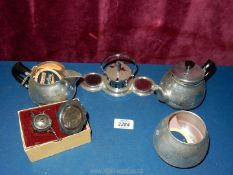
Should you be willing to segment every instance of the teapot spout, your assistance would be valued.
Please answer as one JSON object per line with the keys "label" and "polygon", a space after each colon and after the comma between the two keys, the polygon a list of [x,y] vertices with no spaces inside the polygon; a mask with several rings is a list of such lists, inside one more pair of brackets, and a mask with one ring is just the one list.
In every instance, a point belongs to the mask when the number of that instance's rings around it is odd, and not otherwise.
{"label": "teapot spout", "polygon": [[63,75],[64,73],[64,79],[68,80],[72,85],[76,84],[77,82],[82,76],[80,73],[72,70],[64,70]]}
{"label": "teapot spout", "polygon": [[159,100],[162,102],[167,102],[168,98],[168,97],[164,90],[158,85],[155,86],[155,91],[157,95]]}

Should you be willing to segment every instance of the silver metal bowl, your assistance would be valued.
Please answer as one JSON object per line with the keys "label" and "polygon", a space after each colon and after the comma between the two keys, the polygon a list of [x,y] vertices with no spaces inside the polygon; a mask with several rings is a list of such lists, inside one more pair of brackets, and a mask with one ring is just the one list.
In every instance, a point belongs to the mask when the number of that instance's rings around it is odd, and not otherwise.
{"label": "silver metal bowl", "polygon": [[205,157],[208,151],[209,143],[209,138],[207,130],[205,124],[201,118],[193,112],[185,111],[177,111],[162,120],[158,125],[155,130],[153,137],[154,145],[155,149],[161,158],[167,163],[173,166],[181,168],[189,168],[194,166],[200,163]]}

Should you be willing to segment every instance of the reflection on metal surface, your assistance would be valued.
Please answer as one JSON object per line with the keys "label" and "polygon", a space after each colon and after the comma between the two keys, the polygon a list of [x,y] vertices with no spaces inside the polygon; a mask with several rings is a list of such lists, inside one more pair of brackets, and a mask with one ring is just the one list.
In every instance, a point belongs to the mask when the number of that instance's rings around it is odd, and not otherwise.
{"label": "reflection on metal surface", "polygon": [[66,100],[71,99],[74,97],[76,90],[76,83],[81,76],[78,72],[71,70],[67,70],[61,63],[53,61],[47,61],[39,64],[35,66],[31,70],[26,67],[20,62],[15,64],[12,69],[12,73],[16,80],[26,87],[28,88],[29,95],[33,102],[39,105],[42,105]]}
{"label": "reflection on metal surface", "polygon": [[[172,69],[167,72],[163,77],[161,81],[159,86],[155,89],[158,96],[159,100],[166,103],[172,107],[178,109],[186,109],[184,110],[192,109],[200,105],[204,99],[206,90],[205,83],[206,78],[213,74],[215,70],[215,65],[212,61],[208,60],[206,64],[202,67],[198,65],[191,61],[182,62],[173,66]],[[205,68],[208,67],[208,69]]]}
{"label": "reflection on metal surface", "polygon": [[155,83],[154,82],[153,80],[147,77],[142,76],[140,77],[136,77],[133,82],[133,92],[138,95],[141,96],[145,96],[153,94],[155,89],[154,88]]}
{"label": "reflection on metal surface", "polygon": [[87,117],[86,116],[87,114],[84,108],[81,104],[79,100],[75,99],[76,100],[70,100],[61,105],[57,113],[57,115],[59,123],[60,130],[64,133],[69,135],[72,134],[77,133],[81,131],[85,125],[87,121]]}
{"label": "reflection on metal surface", "polygon": [[85,75],[84,76],[80,85],[81,85],[81,87],[88,91],[93,92],[100,91],[102,89],[103,83],[103,79],[101,74],[95,73],[89,73]]}
{"label": "reflection on metal surface", "polygon": [[132,81],[134,77],[137,72],[138,68],[137,63],[136,65],[135,60],[130,57],[126,55],[120,54],[116,54],[108,57],[104,59],[101,65],[102,70],[104,75],[104,83],[103,90],[110,95],[118,97],[118,96],[122,96],[126,95],[131,92],[130,90]]}
{"label": "reflection on metal surface", "polygon": [[157,152],[162,159],[169,164],[176,167],[183,168],[187,168],[192,167],[200,163],[205,157],[207,153],[209,145],[209,138],[207,130],[205,125],[203,121],[199,116],[194,113],[187,111],[177,111],[162,120],[158,125],[155,130],[153,138],[154,140],[154,145]]}
{"label": "reflection on metal surface", "polygon": [[50,62],[44,62],[32,68],[31,77],[29,80],[29,94],[31,98],[35,103],[40,104],[45,104],[62,101],[69,99],[72,99],[75,94],[76,90],[76,84],[77,80],[82,76],[79,73],[72,70],[66,70],[63,65],[57,62],[53,62],[49,61]]}
{"label": "reflection on metal surface", "polygon": [[101,68],[103,72],[103,74],[96,73],[92,72],[87,74],[82,78],[81,87],[90,92],[94,92],[102,90],[108,94],[112,96],[118,97],[127,95],[133,92],[140,96],[145,96],[153,94],[155,89],[155,84],[153,80],[145,76],[135,77],[138,70],[138,65],[136,64],[134,59],[126,55],[120,54],[115,54],[105,58],[101,64]]}
{"label": "reflection on metal surface", "polygon": [[55,136],[57,140],[58,142],[60,139],[57,135],[53,128],[52,127],[52,121],[49,115],[45,114],[46,113],[41,113],[36,115],[32,112],[30,113],[32,120],[32,126],[34,130],[35,131],[39,133],[48,132],[52,132]]}
{"label": "reflection on metal surface", "polygon": [[32,122],[33,129],[37,131],[38,132],[44,132],[49,130],[52,124],[52,120],[51,119],[47,114],[43,113],[35,115],[32,113],[31,112]]}

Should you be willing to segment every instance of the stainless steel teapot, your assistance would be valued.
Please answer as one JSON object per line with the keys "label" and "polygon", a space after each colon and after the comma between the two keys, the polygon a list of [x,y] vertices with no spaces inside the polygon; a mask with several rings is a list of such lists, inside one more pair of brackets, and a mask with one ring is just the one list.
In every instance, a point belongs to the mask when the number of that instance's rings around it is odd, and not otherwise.
{"label": "stainless steel teapot", "polygon": [[31,70],[25,66],[20,62],[15,64],[12,69],[12,73],[16,80],[28,89],[29,95],[33,102],[39,105],[42,105],[61,101],[68,100],[73,98],[76,92],[76,83],[82,75],[75,71],[71,70],[67,70],[61,63],[53,61],[47,61],[39,64],[35,66]]}
{"label": "stainless steel teapot", "polygon": [[172,107],[178,109],[192,109],[200,105],[204,99],[206,90],[205,81],[211,77],[214,73],[216,69],[214,62],[209,59],[202,67],[196,64],[192,61],[188,60],[189,61],[182,62],[173,66],[172,69],[167,72],[163,77],[160,83],[160,85],[155,87],[156,92],[160,101],[166,103]]}

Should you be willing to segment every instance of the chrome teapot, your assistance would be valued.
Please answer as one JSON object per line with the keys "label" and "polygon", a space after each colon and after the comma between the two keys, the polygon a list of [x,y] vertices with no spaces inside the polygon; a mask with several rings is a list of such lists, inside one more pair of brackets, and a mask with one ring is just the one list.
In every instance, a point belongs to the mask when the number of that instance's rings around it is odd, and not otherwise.
{"label": "chrome teapot", "polygon": [[178,109],[186,109],[186,110],[195,108],[201,104],[205,97],[206,89],[205,81],[211,77],[215,73],[216,69],[214,62],[209,59],[202,67],[196,64],[192,61],[188,60],[189,61],[182,62],[173,66],[172,69],[167,72],[163,77],[160,83],[160,85],[155,87],[156,92],[160,101],[166,103],[172,107]]}
{"label": "chrome teapot", "polygon": [[16,80],[28,89],[29,95],[33,102],[39,105],[42,105],[61,101],[68,100],[73,98],[76,92],[76,84],[81,76],[81,74],[75,71],[71,70],[67,70],[61,63],[53,61],[47,61],[39,64],[35,66],[31,70],[25,66],[20,62],[15,64],[12,69],[12,73]]}

